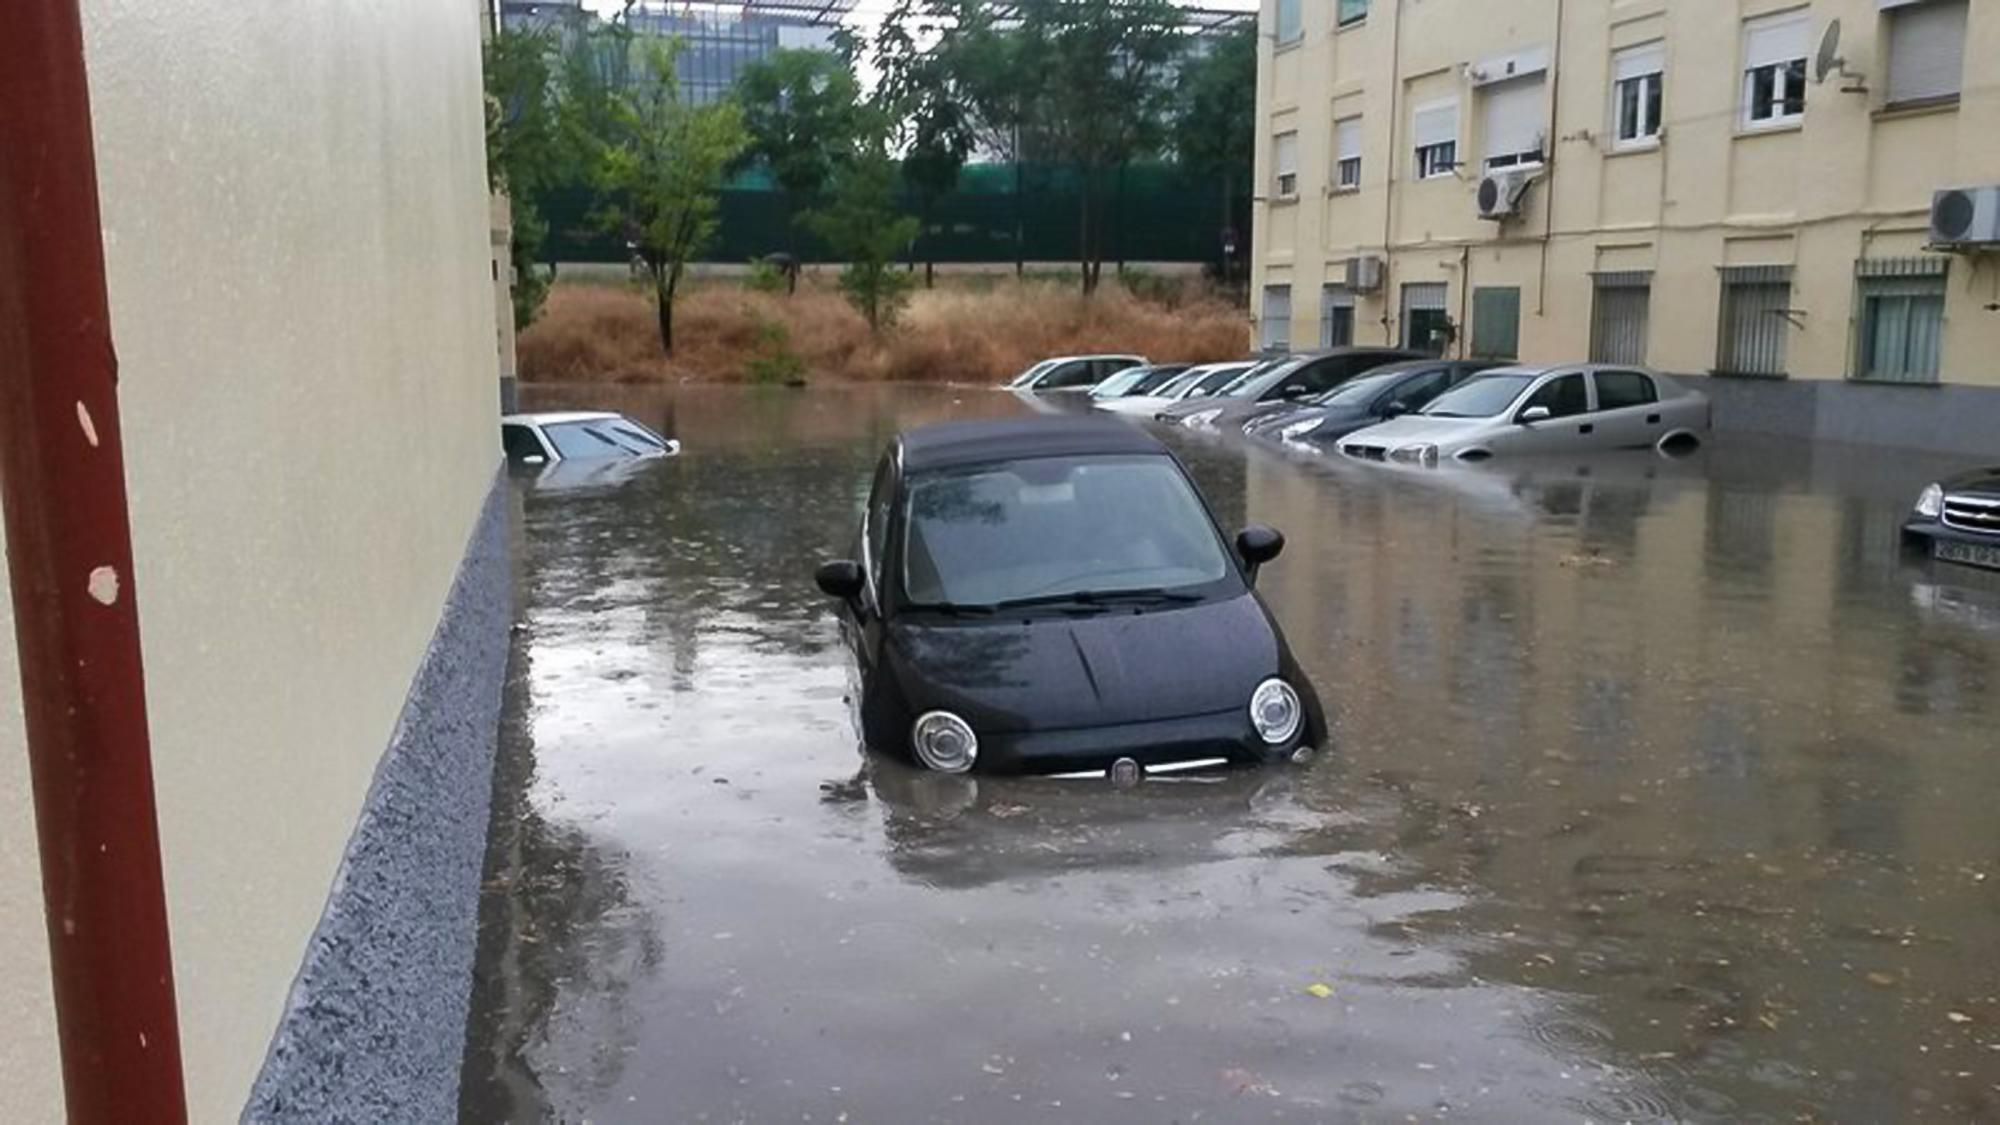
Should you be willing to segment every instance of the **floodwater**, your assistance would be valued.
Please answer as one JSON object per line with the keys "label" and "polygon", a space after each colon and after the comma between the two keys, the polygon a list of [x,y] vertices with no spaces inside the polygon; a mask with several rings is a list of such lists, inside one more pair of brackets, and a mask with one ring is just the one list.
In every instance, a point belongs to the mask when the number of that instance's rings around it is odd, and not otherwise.
{"label": "floodwater", "polygon": [[1327,705],[1336,747],[1310,766],[1141,785],[927,776],[859,755],[843,698],[847,670],[812,567],[847,550],[870,464],[896,428],[943,416],[1018,413],[998,391],[879,388],[799,391],[693,389],[608,396],[686,442],[687,454],[617,482],[581,478],[521,489],[516,524],[519,594],[463,1099],[467,1121],[1166,1121],[2000,1119],[2000,577],[1902,558],[1895,534],[1905,506],[1938,466],[1879,451],[1728,441],[1683,462],[1628,455],[1440,472],[1318,462],[1211,441],[1180,444],[1221,517],[1275,523],[1291,542],[1261,586]]}

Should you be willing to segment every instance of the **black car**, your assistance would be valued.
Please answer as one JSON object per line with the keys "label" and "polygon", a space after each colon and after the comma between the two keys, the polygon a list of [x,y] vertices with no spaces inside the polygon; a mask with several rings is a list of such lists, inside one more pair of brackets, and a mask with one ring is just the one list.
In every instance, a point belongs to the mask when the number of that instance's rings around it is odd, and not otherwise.
{"label": "black car", "polygon": [[1049,418],[932,424],[900,435],[880,460],[853,559],[826,563],[816,573],[818,587],[838,600],[842,634],[858,666],[858,718],[866,745],[942,772],[1109,772],[1122,779],[1149,768],[1197,762],[1303,760],[1324,743],[1326,729],[1318,699],[1253,585],[1259,567],[1279,555],[1284,538],[1269,527],[1251,526],[1228,542],[1180,462],[1150,435],[1110,420]]}
{"label": "black car", "polygon": [[1253,418],[1243,427],[1248,436],[1303,445],[1322,445],[1382,421],[1419,410],[1437,396],[1475,374],[1499,365],[1495,360],[1430,360],[1393,363],[1351,380],[1332,391]]}
{"label": "black car", "polygon": [[1284,404],[1324,393],[1363,373],[1390,363],[1423,358],[1421,353],[1392,348],[1346,347],[1324,352],[1305,354],[1263,367],[1254,376],[1239,383],[1214,400],[1177,403],[1158,412],[1155,418],[1199,429],[1225,429],[1242,426],[1253,417],[1280,409]]}
{"label": "black car", "polygon": [[1940,560],[2000,570],[2000,466],[1968,471],[1925,487],[1902,531],[1906,544],[1927,549],[1929,555]]}

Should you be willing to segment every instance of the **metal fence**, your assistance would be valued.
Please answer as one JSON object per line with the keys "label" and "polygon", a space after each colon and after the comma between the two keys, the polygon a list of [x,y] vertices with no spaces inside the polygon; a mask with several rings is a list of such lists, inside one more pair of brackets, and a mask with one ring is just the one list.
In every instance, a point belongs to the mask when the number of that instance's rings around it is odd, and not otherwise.
{"label": "metal fence", "polygon": [[[923,218],[925,227],[912,251],[911,260],[950,263],[1071,262],[1078,258],[1082,181],[1074,169],[1032,164],[967,166],[957,189],[923,208],[916,194],[905,189],[898,201],[903,212]],[[1170,164],[1144,164],[1103,172],[1098,181],[1098,242],[1106,262],[1225,263],[1225,242],[1233,246],[1232,273],[1242,273],[1250,223],[1248,182],[1237,183],[1227,194],[1221,177],[1194,173]],[[754,171],[733,179],[722,194],[719,235],[700,257],[705,262],[739,264],[774,252],[792,252],[809,262],[829,260],[824,244],[796,221],[792,203],[763,175]],[[630,258],[625,242],[595,219],[601,202],[587,189],[554,193],[542,209],[550,230],[541,255],[548,261],[623,262]]]}

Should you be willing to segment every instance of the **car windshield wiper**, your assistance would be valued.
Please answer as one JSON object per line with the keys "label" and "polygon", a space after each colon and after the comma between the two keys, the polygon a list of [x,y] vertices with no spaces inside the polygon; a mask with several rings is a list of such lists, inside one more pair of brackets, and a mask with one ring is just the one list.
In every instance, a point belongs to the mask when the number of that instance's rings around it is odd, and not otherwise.
{"label": "car windshield wiper", "polygon": [[999,607],[993,604],[975,603],[938,602],[936,603],[914,603],[905,607],[908,611],[932,612],[953,616],[991,616],[998,612]]}
{"label": "car windshield wiper", "polygon": [[1203,600],[1202,595],[1159,588],[1133,588],[1104,590],[1081,590],[1003,600],[995,604],[997,609],[1004,610],[1039,606],[1076,605],[1095,607],[1119,603],[1159,604],[1164,603],[1191,603]]}

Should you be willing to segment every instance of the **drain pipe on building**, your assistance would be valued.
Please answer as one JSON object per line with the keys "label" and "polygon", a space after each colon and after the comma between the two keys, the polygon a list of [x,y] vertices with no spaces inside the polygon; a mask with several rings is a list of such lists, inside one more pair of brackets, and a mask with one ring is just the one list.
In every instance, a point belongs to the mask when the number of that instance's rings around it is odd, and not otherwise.
{"label": "drain pipe on building", "polygon": [[16,0],[0,40],[0,477],[58,1034],[68,1119],[75,1123],[185,1122],[186,1113],[132,571],[132,555],[87,85],[77,0]]}

